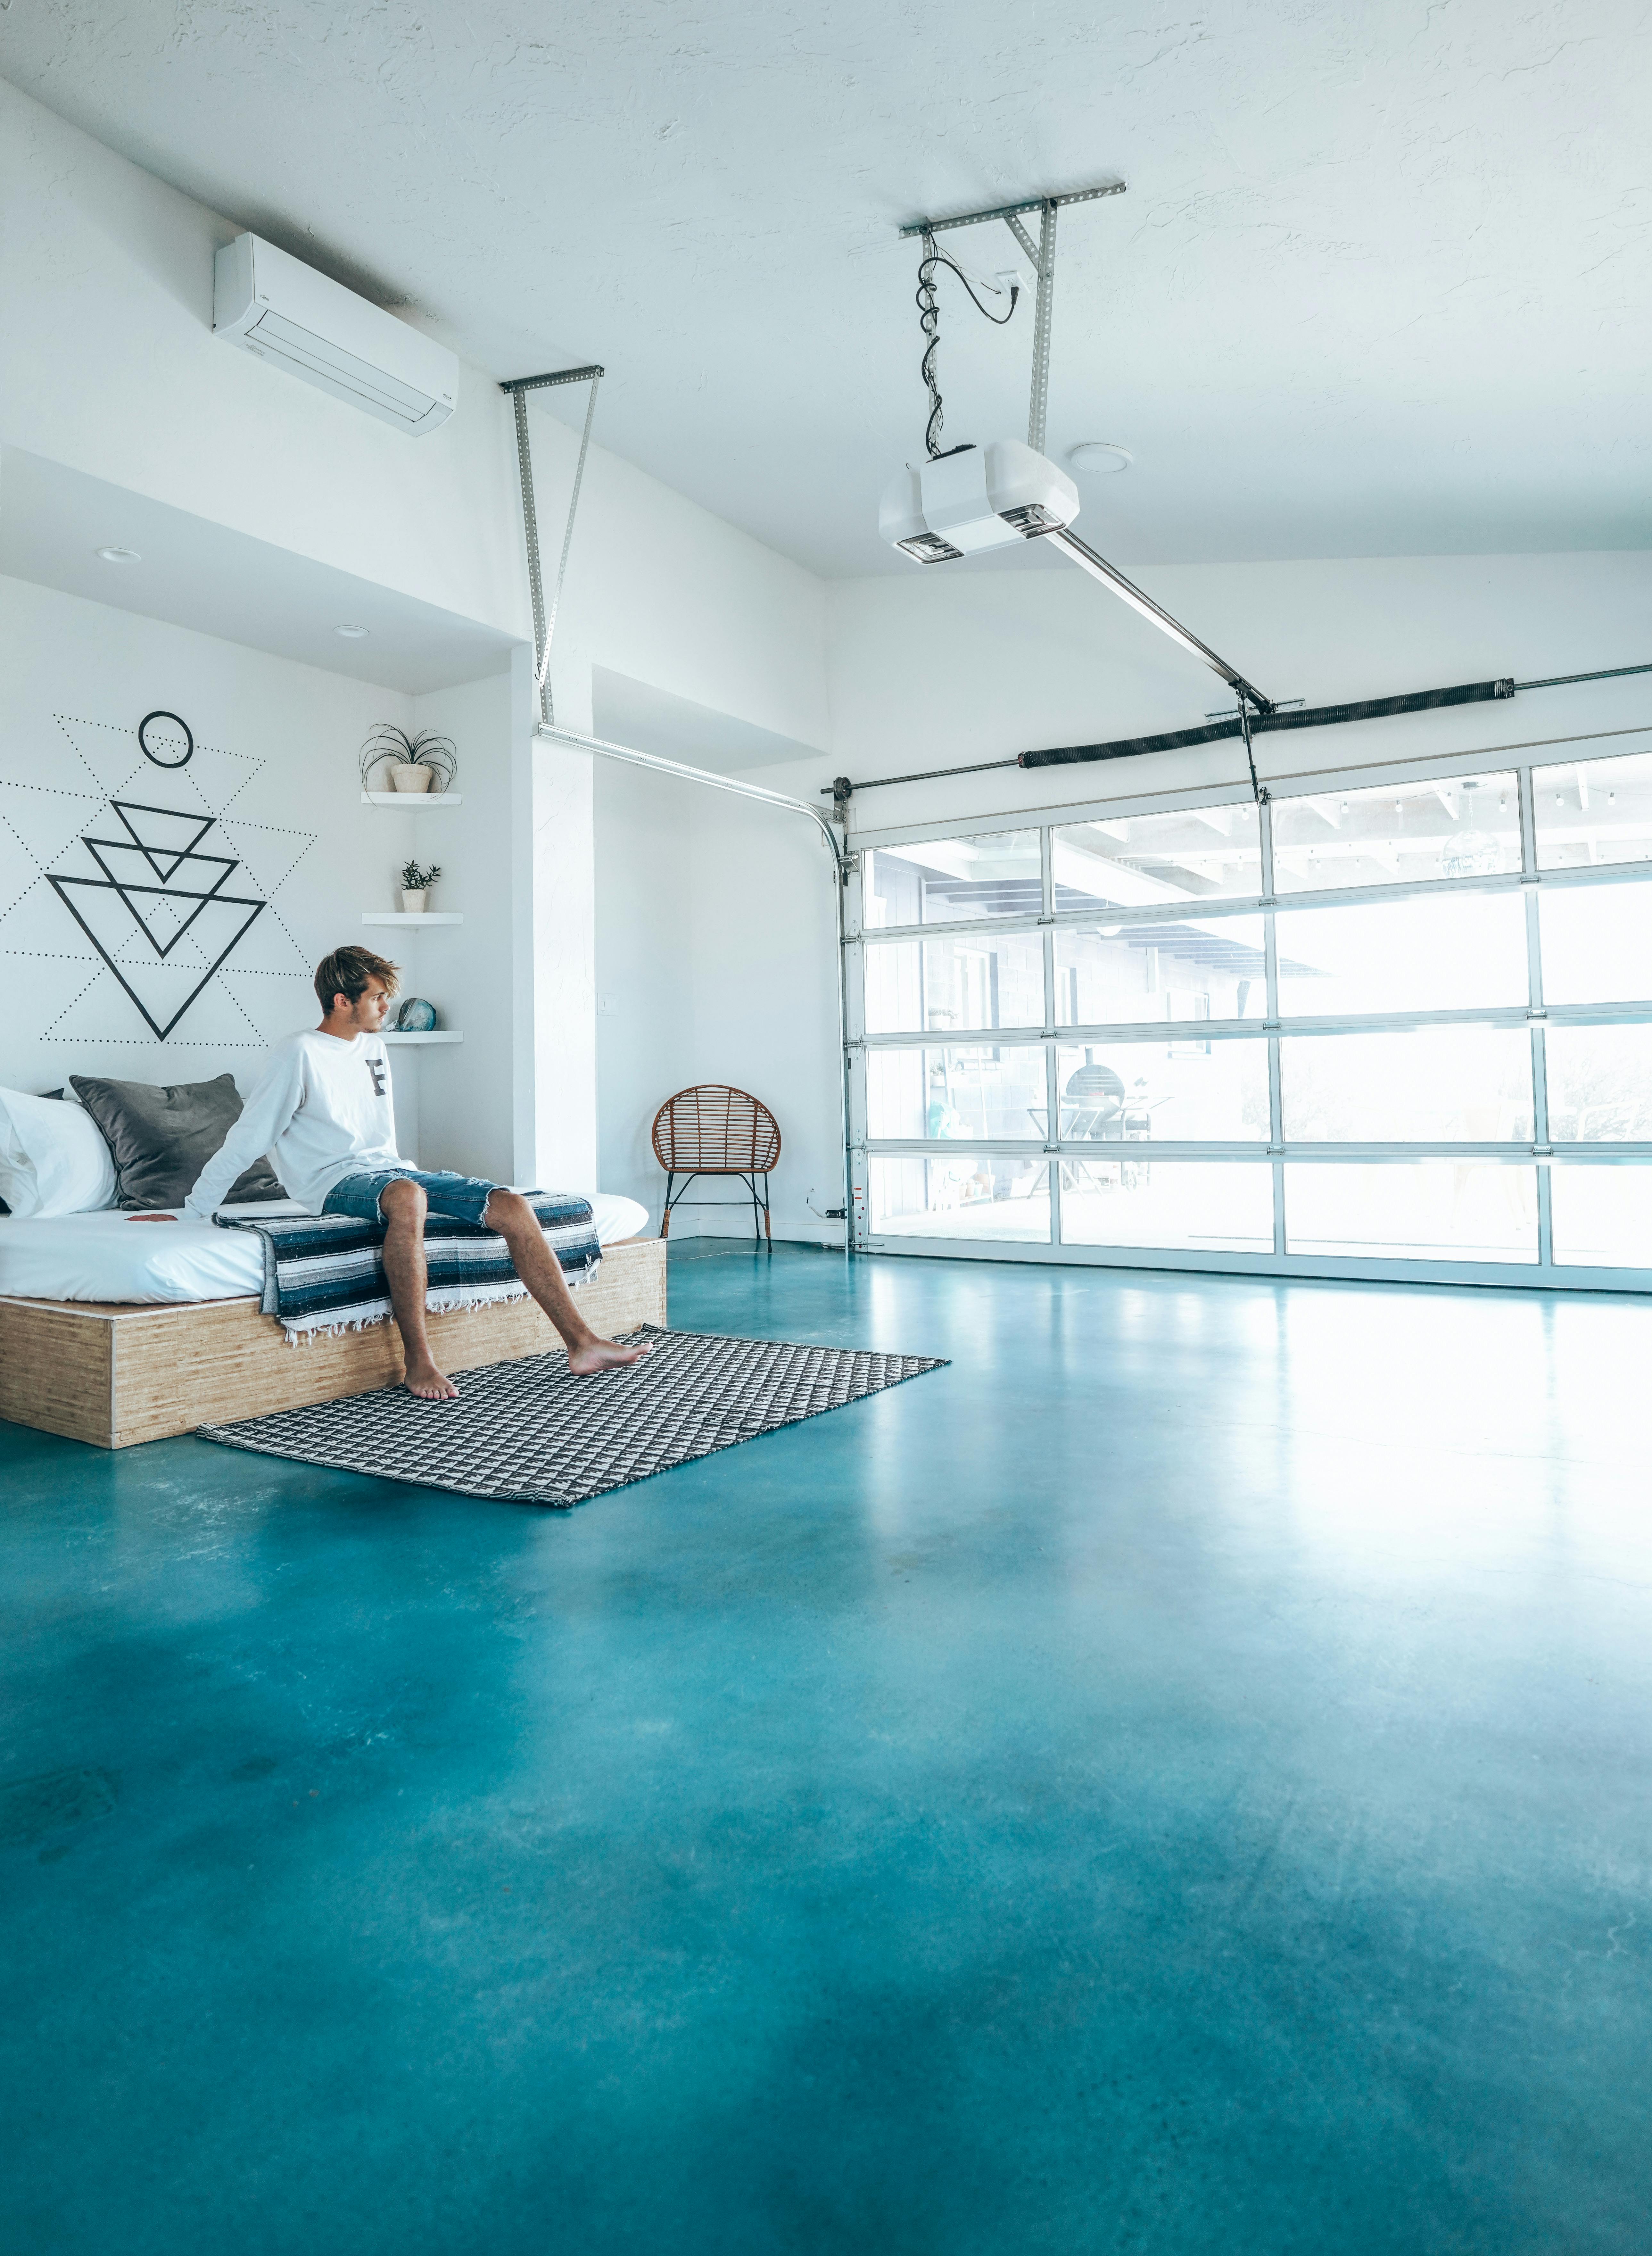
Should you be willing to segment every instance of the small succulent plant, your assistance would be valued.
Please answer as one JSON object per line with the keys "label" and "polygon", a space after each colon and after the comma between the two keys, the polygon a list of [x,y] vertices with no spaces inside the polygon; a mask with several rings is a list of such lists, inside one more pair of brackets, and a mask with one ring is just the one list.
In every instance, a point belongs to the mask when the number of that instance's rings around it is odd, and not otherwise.
{"label": "small succulent plant", "polygon": [[441,876],[440,865],[424,865],[415,858],[411,858],[402,866],[398,882],[403,889],[411,892],[424,891],[435,883]]}

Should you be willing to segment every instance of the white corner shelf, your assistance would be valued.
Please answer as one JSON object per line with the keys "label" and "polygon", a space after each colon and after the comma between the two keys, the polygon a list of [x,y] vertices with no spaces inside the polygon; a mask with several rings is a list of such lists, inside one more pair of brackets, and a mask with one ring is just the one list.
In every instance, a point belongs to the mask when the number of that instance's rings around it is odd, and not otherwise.
{"label": "white corner shelf", "polygon": [[384,927],[459,926],[463,920],[461,913],[362,913],[362,920],[364,927]]}
{"label": "white corner shelf", "polygon": [[380,1037],[388,1046],[422,1046],[451,1045],[463,1043],[463,1033],[444,1029],[421,1033],[387,1031]]}
{"label": "white corner shelf", "polygon": [[414,809],[461,805],[462,794],[450,792],[392,793],[362,793],[362,803],[365,805]]}

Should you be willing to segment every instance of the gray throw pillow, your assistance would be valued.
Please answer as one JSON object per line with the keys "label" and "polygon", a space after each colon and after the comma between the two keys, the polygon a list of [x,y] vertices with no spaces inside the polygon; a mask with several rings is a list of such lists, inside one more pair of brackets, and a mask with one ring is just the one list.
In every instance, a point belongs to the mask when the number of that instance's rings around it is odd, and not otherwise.
{"label": "gray throw pillow", "polygon": [[[71,1075],[70,1083],[109,1146],[116,1176],[116,1204],[122,1209],[144,1210],[180,1207],[207,1162],[217,1153],[243,1110],[232,1075],[226,1074],[202,1083],[159,1086]],[[224,1203],[282,1199],[286,1194],[265,1162],[261,1160],[243,1173],[228,1192]]]}

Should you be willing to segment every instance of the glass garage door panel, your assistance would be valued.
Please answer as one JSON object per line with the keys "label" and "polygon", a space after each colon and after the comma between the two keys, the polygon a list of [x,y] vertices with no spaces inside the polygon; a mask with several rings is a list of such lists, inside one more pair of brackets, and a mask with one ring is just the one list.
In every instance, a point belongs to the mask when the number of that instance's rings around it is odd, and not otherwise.
{"label": "glass garage door panel", "polygon": [[1286,1250],[1292,1254],[1430,1261],[1536,1262],[1538,1249],[1535,1167],[1431,1159],[1410,1163],[1288,1165],[1285,1168]]}
{"label": "glass garage door panel", "polygon": [[1280,911],[1276,920],[1281,1017],[1325,1017],[1525,1005],[1529,995],[1522,898],[1514,892],[1453,893],[1374,904]]}
{"label": "glass garage door panel", "polygon": [[1652,753],[1537,768],[1533,773],[1533,798],[1539,869],[1550,870],[1652,860]]}
{"label": "glass garage door panel", "polygon": [[1130,908],[1185,898],[1256,898],[1262,892],[1258,810],[1253,803],[1112,819],[1058,828],[1051,834],[1056,910],[1077,911],[1093,904]]}
{"label": "glass garage door panel", "polygon": [[1540,910],[1545,1005],[1652,1001],[1652,885],[1613,883],[1594,887],[1543,887]]}
{"label": "glass garage door panel", "polygon": [[946,1239],[1006,1244],[1049,1244],[1051,1237],[1050,1169],[1046,1161],[948,1152],[931,1158],[873,1157],[868,1162],[870,1234],[876,1238]]}
{"label": "glass garage door panel", "polygon": [[955,921],[999,916],[1041,914],[1043,907],[1040,834],[1033,828],[868,850],[863,886],[864,921],[866,928]]}
{"label": "glass garage door panel", "polygon": [[1533,1132],[1531,1045],[1525,1029],[1452,1026],[1399,1033],[1345,1033],[1281,1039],[1282,1131],[1287,1142],[1530,1141]]}
{"label": "glass garage door panel", "polygon": [[1599,1140],[1652,1141],[1652,1025],[1600,1026],[1550,1024],[1545,1036],[1550,1135],[1552,1141],[1579,1142]]}
{"label": "glass garage door panel", "polygon": [[1263,1040],[1236,1039],[1206,1041],[1126,1042],[1059,1049],[1058,1063],[1061,1142],[1176,1141],[1268,1142],[1269,1117],[1267,1046]]}
{"label": "glass garage door panel", "polygon": [[1065,1244],[1219,1253],[1269,1253],[1273,1247],[1272,1171],[1267,1164],[1150,1160],[1139,1147],[1114,1146],[1111,1155],[1061,1162],[1062,1241]]}
{"label": "glass garage door panel", "polygon": [[1046,1139],[1047,1085],[1043,1047],[1023,1047],[867,1050],[865,1054],[868,1132],[876,1139]]}
{"label": "glass garage door panel", "polygon": [[1518,779],[1514,772],[1275,799],[1272,813],[1276,894],[1476,876],[1521,869]]}
{"label": "glass garage door panel", "polygon": [[1263,1019],[1267,1013],[1263,920],[1258,915],[1062,929],[1055,932],[1055,1021],[1059,1026]]}
{"label": "glass garage door panel", "polygon": [[[1550,1253],[1571,1274],[1598,1268],[1626,1289],[1652,1285],[1652,749],[1477,775],[1286,793],[1269,802],[1065,819],[863,850],[859,864],[863,938],[848,952],[864,983],[855,1070],[856,1132],[867,1138],[868,1237],[899,1251],[1054,1250],[1052,1229],[1074,1258],[1243,1256],[1262,1268],[1366,1267],[1531,1282]],[[1262,860],[1270,854],[1278,902],[1260,906]],[[1543,876],[1521,883],[1522,837]]]}
{"label": "glass garage door panel", "polygon": [[1554,1258],[1557,1265],[1652,1269],[1652,1167],[1615,1165],[1557,1165],[1550,1169]]}
{"label": "glass garage door panel", "polygon": [[921,1033],[1040,1027],[1044,1024],[1043,946],[1037,932],[1004,934],[984,929],[969,936],[868,943],[864,949],[866,1029],[868,1033]]}

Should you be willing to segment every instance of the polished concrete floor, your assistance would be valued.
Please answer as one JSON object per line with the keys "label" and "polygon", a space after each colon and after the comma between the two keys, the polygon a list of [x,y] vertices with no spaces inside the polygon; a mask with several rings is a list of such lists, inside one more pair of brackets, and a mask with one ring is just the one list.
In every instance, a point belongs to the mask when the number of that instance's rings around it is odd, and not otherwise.
{"label": "polished concrete floor", "polygon": [[470,1501],[176,1441],[115,1456],[1,1427],[0,2240],[10,2256],[989,2256],[1135,2250],[1158,2256],[1569,2256],[1652,2248],[1651,1308],[1628,1301],[868,1259],[728,1247],[673,1257],[673,1319],[692,1326],[949,1355],[951,1369],[564,1514]]}

